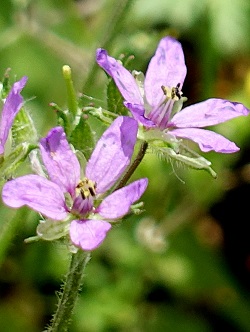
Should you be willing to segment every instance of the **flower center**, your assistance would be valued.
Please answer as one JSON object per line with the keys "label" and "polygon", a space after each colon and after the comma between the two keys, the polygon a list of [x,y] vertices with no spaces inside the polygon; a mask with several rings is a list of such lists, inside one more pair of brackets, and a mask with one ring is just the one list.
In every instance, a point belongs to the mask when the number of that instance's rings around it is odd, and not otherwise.
{"label": "flower center", "polygon": [[180,83],[178,83],[175,87],[161,86],[161,88],[163,92],[162,100],[158,105],[153,107],[148,116],[149,119],[151,120],[162,130],[166,129],[168,126],[169,120],[171,116],[174,112],[173,111],[175,104],[179,104],[179,101],[182,100],[182,92],[180,88]]}
{"label": "flower center", "polygon": [[84,177],[83,180],[80,181],[76,187],[76,190],[78,194],[80,194],[83,200],[91,196],[92,197],[96,196],[96,184],[94,181],[87,179],[89,178]]}
{"label": "flower center", "polygon": [[84,177],[77,185],[75,189],[75,197],[73,200],[71,208],[71,213],[79,218],[86,217],[86,215],[93,211],[94,207],[94,199],[96,195],[96,183],[88,178]]}

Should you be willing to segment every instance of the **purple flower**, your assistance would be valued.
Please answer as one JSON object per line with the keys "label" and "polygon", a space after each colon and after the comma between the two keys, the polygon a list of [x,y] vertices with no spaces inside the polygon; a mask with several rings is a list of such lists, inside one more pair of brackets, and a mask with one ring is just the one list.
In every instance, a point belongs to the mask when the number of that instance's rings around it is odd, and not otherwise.
{"label": "purple flower", "polygon": [[58,221],[70,218],[71,222],[69,230],[72,243],[84,250],[93,250],[101,244],[111,227],[110,223],[102,219],[113,220],[122,217],[129,212],[131,205],[141,197],[145,190],[148,182],[146,178],[135,181],[103,198],[104,194],[111,188],[120,177],[130,162],[136,140],[138,125],[136,121],[129,117],[118,117],[104,133],[98,142],[86,166],[84,177],[81,177],[80,165],[67,140],[62,127],[53,128],[40,142],[40,149],[42,158],[48,173],[49,179],[36,175],[23,176],[8,182],[4,185],[2,194],[3,202],[9,206],[16,208],[26,205],[47,217]]}
{"label": "purple flower", "polygon": [[169,136],[173,138],[182,138],[191,140],[197,143],[202,151],[206,152],[212,150],[223,153],[232,153],[240,150],[235,144],[219,134],[201,128],[218,124],[239,116],[249,114],[249,110],[240,103],[230,102],[226,100],[213,98],[185,108],[180,112],[184,100],[181,89],[186,75],[186,68],[183,51],[180,43],[171,37],[165,37],[160,42],[149,64],[144,82],[137,83],[139,76],[137,71],[133,75],[116,60],[108,55],[107,51],[103,49],[97,49],[96,56],[97,62],[114,80],[125,100],[124,104],[131,112],[136,120],[140,122],[144,127],[161,130],[165,135],[161,136],[167,140]]}
{"label": "purple flower", "polygon": [[26,83],[28,78],[25,76],[18,81],[14,83],[5,101],[1,115],[0,122],[0,154],[1,156],[4,152],[4,147],[8,137],[9,131],[12,125],[14,119],[16,115],[21,108],[23,104],[23,99],[21,95],[20,94],[21,91],[24,87]]}

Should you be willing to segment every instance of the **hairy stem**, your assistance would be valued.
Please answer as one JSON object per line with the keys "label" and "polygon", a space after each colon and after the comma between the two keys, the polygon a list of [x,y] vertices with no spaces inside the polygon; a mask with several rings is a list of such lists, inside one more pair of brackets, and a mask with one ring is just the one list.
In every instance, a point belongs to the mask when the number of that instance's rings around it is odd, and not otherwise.
{"label": "hairy stem", "polygon": [[78,252],[72,255],[69,271],[64,284],[62,293],[59,298],[58,306],[55,314],[53,317],[51,325],[46,331],[49,332],[64,332],[68,331],[68,327],[71,321],[71,318],[75,304],[77,300],[80,289],[85,268],[90,259],[90,253],[79,250]]}
{"label": "hairy stem", "polygon": [[123,187],[127,182],[135,171],[141,162],[145,155],[146,151],[148,147],[148,142],[144,141],[141,145],[140,149],[135,159],[128,169],[127,171],[116,187],[114,191],[119,189]]}

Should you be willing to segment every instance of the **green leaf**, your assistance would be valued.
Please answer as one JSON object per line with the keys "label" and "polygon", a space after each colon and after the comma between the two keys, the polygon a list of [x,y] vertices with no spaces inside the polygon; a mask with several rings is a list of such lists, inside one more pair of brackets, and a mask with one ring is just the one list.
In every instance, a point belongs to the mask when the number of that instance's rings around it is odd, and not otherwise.
{"label": "green leaf", "polygon": [[69,142],[73,145],[75,149],[81,151],[84,155],[87,160],[88,160],[91,154],[95,144],[94,135],[94,134],[90,127],[88,122],[82,117],[81,117],[79,122],[73,131],[69,139]]}
{"label": "green leaf", "polygon": [[112,112],[119,115],[128,115],[128,111],[126,107],[124,106],[123,102],[124,100],[120,92],[116,86],[115,81],[114,83],[113,79],[109,79],[109,81],[107,87],[107,101],[108,111]]}

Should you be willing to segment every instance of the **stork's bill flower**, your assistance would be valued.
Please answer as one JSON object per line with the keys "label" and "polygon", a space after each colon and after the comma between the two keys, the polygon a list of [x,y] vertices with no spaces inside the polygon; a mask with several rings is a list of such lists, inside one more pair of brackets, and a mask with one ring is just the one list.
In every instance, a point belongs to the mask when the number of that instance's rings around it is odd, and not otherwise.
{"label": "stork's bill flower", "polygon": [[187,72],[182,46],[178,41],[171,37],[167,36],[160,41],[155,53],[150,62],[144,80],[143,74],[135,71],[131,73],[118,61],[108,55],[107,51],[103,49],[97,49],[96,56],[97,63],[113,78],[124,99],[124,104],[131,112],[134,118],[148,131],[156,131],[157,135],[151,133],[148,137],[159,137],[159,131],[161,131],[161,140],[172,142],[180,138],[191,140],[197,143],[202,151],[207,152],[212,150],[222,153],[232,153],[240,150],[236,145],[225,137],[203,127],[215,125],[219,124],[236,117],[249,114],[249,110],[242,104],[221,99],[213,98],[187,107],[182,109],[183,103],[185,99],[182,95],[182,88]]}
{"label": "stork's bill flower", "polygon": [[137,136],[138,124],[133,118],[121,116],[117,118],[103,134],[97,144],[86,166],[85,172],[82,176],[79,161],[69,145],[62,127],[55,127],[40,142],[40,152],[48,174],[48,178],[33,174],[20,177],[6,183],[3,188],[2,197],[4,203],[11,207],[17,208],[25,205],[35,210],[56,223],[62,221],[69,220],[69,233],[72,243],[84,250],[93,250],[101,244],[111,227],[110,221],[114,221],[129,213],[131,205],[141,197],[145,190],[148,182],[146,178],[135,181],[124,187],[108,195],[108,192],[121,176],[130,162]]}

